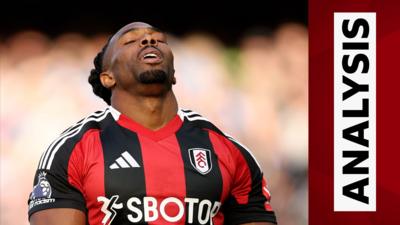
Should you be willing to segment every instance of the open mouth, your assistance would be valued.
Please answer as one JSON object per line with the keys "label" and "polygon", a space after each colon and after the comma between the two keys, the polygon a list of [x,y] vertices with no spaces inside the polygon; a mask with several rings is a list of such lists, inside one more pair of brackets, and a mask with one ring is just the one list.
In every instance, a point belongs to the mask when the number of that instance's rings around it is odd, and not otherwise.
{"label": "open mouth", "polygon": [[144,55],[144,59],[148,59],[157,58],[158,56],[156,54],[152,53],[148,53]]}
{"label": "open mouth", "polygon": [[152,48],[148,48],[144,50],[143,51],[140,55],[139,59],[145,63],[150,64],[157,64],[162,62],[163,58],[161,53],[158,49]]}

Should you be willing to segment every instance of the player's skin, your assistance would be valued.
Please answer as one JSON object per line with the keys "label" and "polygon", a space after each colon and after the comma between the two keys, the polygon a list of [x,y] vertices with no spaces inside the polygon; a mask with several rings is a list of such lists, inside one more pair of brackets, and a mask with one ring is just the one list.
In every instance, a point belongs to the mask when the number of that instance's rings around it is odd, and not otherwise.
{"label": "player's skin", "polygon": [[[99,76],[103,85],[112,90],[111,105],[120,112],[147,128],[153,130],[157,130],[167,124],[176,114],[178,110],[178,106],[176,98],[172,90],[172,86],[176,83],[173,64],[173,53],[168,45],[166,35],[148,24],[139,22],[135,22],[127,25],[119,30],[112,38],[104,57],[103,65],[104,72]],[[30,225],[86,225],[86,215],[80,210],[69,208],[58,208],[39,211],[33,214],[30,219]],[[161,70],[165,72],[167,76],[164,82],[145,84],[139,81],[139,74],[149,70]],[[144,59],[142,54],[148,51],[155,53],[158,57],[151,59]],[[272,223],[264,222],[256,222],[252,223],[247,223],[242,225],[272,225]]]}

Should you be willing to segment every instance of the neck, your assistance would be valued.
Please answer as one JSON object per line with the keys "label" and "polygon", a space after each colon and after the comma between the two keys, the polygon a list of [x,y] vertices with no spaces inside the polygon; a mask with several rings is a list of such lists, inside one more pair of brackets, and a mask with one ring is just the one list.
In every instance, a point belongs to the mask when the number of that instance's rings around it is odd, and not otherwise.
{"label": "neck", "polygon": [[152,130],[157,130],[161,128],[167,124],[176,115],[178,108],[177,100],[173,92],[169,90],[165,95],[159,96],[133,96],[125,92],[114,92],[111,99],[112,104],[111,105],[117,110],[131,119],[145,127]]}

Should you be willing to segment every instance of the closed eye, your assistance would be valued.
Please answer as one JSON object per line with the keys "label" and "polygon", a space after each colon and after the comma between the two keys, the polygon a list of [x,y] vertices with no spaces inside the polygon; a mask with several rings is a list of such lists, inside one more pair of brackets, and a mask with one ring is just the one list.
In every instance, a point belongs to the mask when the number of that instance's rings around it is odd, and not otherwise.
{"label": "closed eye", "polygon": [[124,45],[126,45],[136,42],[136,40],[132,40],[125,42]]}

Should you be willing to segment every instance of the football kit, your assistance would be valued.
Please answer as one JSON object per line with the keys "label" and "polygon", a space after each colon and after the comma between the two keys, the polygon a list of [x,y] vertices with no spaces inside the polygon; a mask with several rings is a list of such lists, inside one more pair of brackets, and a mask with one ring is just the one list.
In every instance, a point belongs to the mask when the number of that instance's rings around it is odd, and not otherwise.
{"label": "football kit", "polygon": [[29,197],[29,216],[38,211],[53,208],[71,208],[84,211],[89,225],[162,224],[212,224],[216,225],[229,224],[239,224],[251,222],[269,222],[276,223],[275,215],[270,205],[270,195],[260,167],[250,151],[244,146],[231,137],[225,134],[205,118],[190,110],[179,109],[176,116],[163,127],[156,131],[148,129],[109,106],[103,111],[96,112],[88,116],[66,130],[55,140],[41,156],[35,177],[33,190]]}

